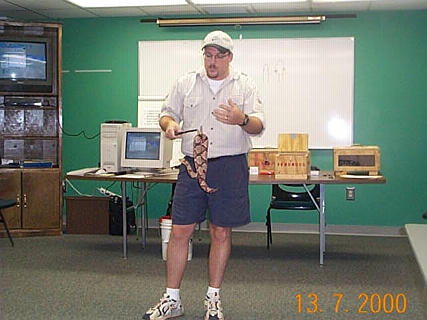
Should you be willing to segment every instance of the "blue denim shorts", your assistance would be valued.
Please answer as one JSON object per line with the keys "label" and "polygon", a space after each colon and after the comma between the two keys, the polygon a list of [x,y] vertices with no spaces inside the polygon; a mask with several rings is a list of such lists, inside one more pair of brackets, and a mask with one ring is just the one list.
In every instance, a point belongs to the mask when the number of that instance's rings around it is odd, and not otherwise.
{"label": "blue denim shorts", "polygon": [[[173,224],[184,225],[203,222],[206,218],[208,212],[209,220],[212,224],[222,227],[235,227],[244,225],[250,222],[248,183],[249,178],[246,153],[241,155],[227,156],[212,159],[208,159],[207,180],[208,186],[219,189],[215,192],[211,193],[204,192],[199,185],[197,177],[194,179],[190,177],[185,166],[181,164],[173,200],[172,211],[172,218]],[[186,159],[194,170],[194,162],[192,157],[186,157]]]}

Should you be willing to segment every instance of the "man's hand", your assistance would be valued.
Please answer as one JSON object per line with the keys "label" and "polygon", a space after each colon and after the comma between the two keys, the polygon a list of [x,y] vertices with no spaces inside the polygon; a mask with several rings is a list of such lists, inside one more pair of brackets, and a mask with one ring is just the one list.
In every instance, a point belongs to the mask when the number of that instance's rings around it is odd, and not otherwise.
{"label": "man's hand", "polygon": [[165,136],[170,139],[172,140],[178,138],[177,133],[181,132],[182,131],[180,127],[172,118],[167,116],[163,116],[160,120],[160,124],[161,128],[165,131]]}
{"label": "man's hand", "polygon": [[216,120],[220,121],[220,122],[232,125],[237,125],[241,124],[244,120],[245,116],[241,109],[233,102],[231,98],[227,100],[229,105],[222,104],[217,107],[213,112],[214,117],[215,116]]}
{"label": "man's hand", "polygon": [[177,138],[178,137],[177,134],[178,132],[182,131],[179,125],[174,121],[173,121],[171,122],[170,122],[166,129],[165,133],[166,137],[172,140]]}

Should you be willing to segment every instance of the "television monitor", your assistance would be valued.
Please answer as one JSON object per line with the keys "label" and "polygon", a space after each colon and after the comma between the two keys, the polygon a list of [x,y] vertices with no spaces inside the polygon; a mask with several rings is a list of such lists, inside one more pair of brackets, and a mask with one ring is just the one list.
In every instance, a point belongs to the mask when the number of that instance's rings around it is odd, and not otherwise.
{"label": "television monitor", "polygon": [[126,128],[123,133],[121,159],[121,165],[124,169],[129,168],[135,169],[138,171],[144,171],[149,172],[158,169],[169,168],[172,155],[173,142],[165,136],[163,131],[159,128]]}
{"label": "television monitor", "polygon": [[0,92],[23,92],[46,93],[54,93],[53,76],[52,72],[54,63],[53,59],[51,42],[49,38],[6,38],[0,37]]}

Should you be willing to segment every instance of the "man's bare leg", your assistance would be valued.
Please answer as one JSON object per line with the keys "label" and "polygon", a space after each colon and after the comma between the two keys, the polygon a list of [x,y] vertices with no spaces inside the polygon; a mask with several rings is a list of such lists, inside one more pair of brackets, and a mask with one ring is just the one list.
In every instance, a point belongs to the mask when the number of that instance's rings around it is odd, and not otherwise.
{"label": "man's bare leg", "polygon": [[181,283],[187,263],[188,254],[189,240],[194,231],[196,223],[189,225],[173,225],[171,232],[167,250],[167,282],[166,284],[167,288],[173,288],[177,289],[180,288]]}
{"label": "man's bare leg", "polygon": [[211,243],[209,257],[209,286],[216,288],[220,288],[222,283],[226,267],[227,266],[231,250],[231,227],[220,227],[210,223],[210,231]]}

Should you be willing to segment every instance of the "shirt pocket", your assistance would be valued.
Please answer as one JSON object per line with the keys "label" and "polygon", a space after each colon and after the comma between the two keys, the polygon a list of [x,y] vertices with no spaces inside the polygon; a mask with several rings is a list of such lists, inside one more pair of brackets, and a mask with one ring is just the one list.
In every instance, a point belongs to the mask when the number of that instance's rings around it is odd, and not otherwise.
{"label": "shirt pocket", "polygon": [[183,118],[184,124],[183,128],[184,130],[200,122],[200,118],[202,117],[201,113],[202,97],[194,96],[188,96],[184,98],[183,106],[184,104]]}
{"label": "shirt pocket", "polygon": [[241,110],[243,110],[244,104],[244,99],[243,95],[231,95],[230,98]]}
{"label": "shirt pocket", "polygon": [[187,109],[194,109],[201,105],[200,104],[201,97],[193,96],[188,96],[184,98],[184,108]]}

